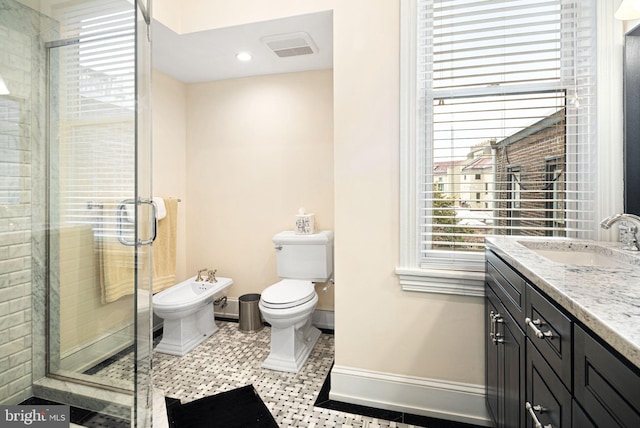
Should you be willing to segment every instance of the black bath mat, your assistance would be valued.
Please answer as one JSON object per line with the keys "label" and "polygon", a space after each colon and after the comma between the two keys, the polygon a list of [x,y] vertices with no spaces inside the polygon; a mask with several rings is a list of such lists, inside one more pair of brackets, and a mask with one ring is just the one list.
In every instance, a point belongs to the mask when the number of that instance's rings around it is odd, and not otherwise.
{"label": "black bath mat", "polygon": [[278,425],[257,392],[251,384],[237,389],[202,398],[185,404],[177,404],[175,400],[167,398],[167,410],[170,428],[278,428]]}

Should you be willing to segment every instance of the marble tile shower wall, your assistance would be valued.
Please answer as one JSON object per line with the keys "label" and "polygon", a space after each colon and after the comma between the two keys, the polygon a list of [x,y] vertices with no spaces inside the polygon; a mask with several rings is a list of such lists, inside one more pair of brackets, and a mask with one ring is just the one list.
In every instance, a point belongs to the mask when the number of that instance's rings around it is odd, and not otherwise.
{"label": "marble tile shower wall", "polygon": [[[45,187],[45,146],[44,141],[45,85],[45,54],[42,28],[47,27],[48,36],[53,36],[54,22],[13,0],[0,0],[0,62],[0,74],[8,85],[10,95],[0,95],[0,404],[17,404],[31,395],[31,386],[34,375],[44,374],[44,357],[34,360],[33,349],[44,350],[44,279],[45,251],[43,238]],[[38,335],[32,334],[36,320],[40,326]]]}

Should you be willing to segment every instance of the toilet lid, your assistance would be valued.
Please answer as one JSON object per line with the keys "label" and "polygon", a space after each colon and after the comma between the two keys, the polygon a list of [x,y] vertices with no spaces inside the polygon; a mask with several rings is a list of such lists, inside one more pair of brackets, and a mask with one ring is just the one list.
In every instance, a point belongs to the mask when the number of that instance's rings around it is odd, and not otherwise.
{"label": "toilet lid", "polygon": [[289,280],[285,279],[266,288],[261,294],[261,298],[264,303],[271,307],[293,307],[305,303],[313,298],[315,291],[314,285],[311,281],[297,280]]}

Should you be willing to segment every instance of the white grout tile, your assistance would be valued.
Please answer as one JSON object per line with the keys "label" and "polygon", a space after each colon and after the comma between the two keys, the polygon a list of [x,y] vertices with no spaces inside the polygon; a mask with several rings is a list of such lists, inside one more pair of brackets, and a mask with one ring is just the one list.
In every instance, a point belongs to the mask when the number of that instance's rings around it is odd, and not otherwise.
{"label": "white grout tile", "polygon": [[[280,427],[349,428],[375,427],[380,428],[409,428],[410,425],[316,407],[315,402],[334,360],[334,335],[322,334],[304,367],[297,373],[280,372],[262,368],[261,363],[268,356],[270,343],[270,328],[266,327],[257,333],[246,333],[239,331],[237,323],[218,321],[219,330],[199,346],[183,357],[157,353],[153,354],[153,387],[163,391],[165,396],[178,399],[183,403],[251,384],[255,388]],[[125,358],[105,368],[99,375],[120,378],[131,375],[132,363]],[[154,428],[161,426],[154,423]]]}

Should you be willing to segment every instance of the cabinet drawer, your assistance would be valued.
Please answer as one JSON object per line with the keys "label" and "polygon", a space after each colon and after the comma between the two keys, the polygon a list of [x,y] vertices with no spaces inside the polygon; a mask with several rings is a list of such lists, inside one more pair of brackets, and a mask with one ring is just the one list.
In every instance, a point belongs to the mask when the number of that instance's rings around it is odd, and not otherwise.
{"label": "cabinet drawer", "polygon": [[492,252],[487,250],[486,254],[487,266],[486,280],[490,286],[500,299],[511,315],[517,320],[520,327],[524,329],[524,324],[522,314],[524,313],[525,297],[525,289],[526,283],[522,277],[507,264]]}
{"label": "cabinet drawer", "polygon": [[597,426],[609,428],[623,427],[627,428],[640,427],[640,369],[632,368],[603,346],[580,327],[576,325],[574,346],[575,354],[575,389],[574,394],[577,400]]}
{"label": "cabinet drawer", "polygon": [[523,405],[527,414],[526,428],[535,428],[534,417],[543,427],[550,425],[554,428],[571,428],[572,399],[570,393],[541,355],[531,343],[527,338],[527,404]]}
{"label": "cabinet drawer", "polygon": [[571,320],[565,315],[545,297],[529,285],[526,292],[527,299],[525,320],[526,324],[526,334],[567,388],[571,391],[572,365],[572,331]]}

